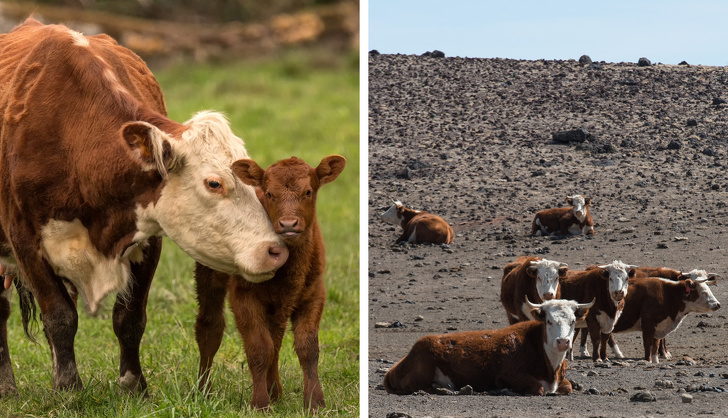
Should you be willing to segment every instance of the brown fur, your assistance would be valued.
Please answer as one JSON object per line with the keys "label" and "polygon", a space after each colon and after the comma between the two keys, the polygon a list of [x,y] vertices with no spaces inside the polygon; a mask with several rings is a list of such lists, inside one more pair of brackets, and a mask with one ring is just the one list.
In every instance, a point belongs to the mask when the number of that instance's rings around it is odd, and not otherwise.
{"label": "brown fur", "polygon": [[[520,322],[505,328],[493,330],[463,332],[422,337],[414,345],[408,354],[386,373],[383,383],[387,393],[403,395],[412,393],[419,390],[431,391],[437,368],[452,381],[456,390],[468,384],[478,392],[507,388],[521,394],[544,395],[544,389],[540,381],[558,381],[557,394],[568,394],[572,392],[571,384],[565,377],[566,361],[562,362],[557,370],[553,370],[544,351],[545,325],[542,319]],[[576,314],[577,319],[583,319],[587,309],[580,309]]]}
{"label": "brown fur", "polygon": [[[532,228],[531,235],[535,236],[540,229],[536,221],[538,220],[547,230],[549,234],[556,233],[562,235],[569,235],[569,228],[573,225],[578,225],[580,229],[586,226],[595,226],[589,208],[591,201],[587,197],[585,206],[586,214],[584,221],[581,223],[575,215],[572,207],[567,207],[547,209],[537,212],[532,223]],[[594,235],[593,229],[587,232],[587,235]]]}
{"label": "brown fur", "polygon": [[[602,334],[600,325],[596,317],[602,312],[612,319],[616,318],[616,313],[624,308],[625,303],[624,298],[615,306],[610,296],[608,286],[609,280],[608,273],[604,270],[594,266],[583,271],[569,270],[566,278],[560,281],[561,299],[574,300],[580,303],[586,303],[596,298],[596,304],[590,309],[586,319],[586,325],[592,340],[593,348],[592,360],[598,359],[607,360],[606,345],[609,334]],[[628,271],[629,277],[633,277],[635,273],[634,268]]]}
{"label": "brown fur", "polygon": [[696,301],[699,296],[696,290],[696,283],[687,278],[675,281],[674,283],[665,281],[655,277],[648,277],[631,280],[623,312],[615,326],[613,332],[621,332],[630,329],[639,319],[641,323],[645,360],[650,361],[657,356],[659,340],[654,338],[657,324],[668,318],[675,319],[679,312],[685,311],[685,306],[688,301]]}
{"label": "brown fur", "polygon": [[[317,191],[323,185],[336,179],[345,166],[345,158],[338,156],[328,156],[314,169],[296,157],[280,161],[263,171],[253,160],[239,160],[234,163],[233,170],[244,183],[260,188],[259,197],[274,225],[276,232],[281,235],[289,250],[288,262],[275,273],[274,279],[259,283],[250,283],[239,277],[220,273],[197,263],[195,272],[199,309],[195,330],[200,353],[199,384],[201,390],[210,390],[209,371],[222,339],[225,326],[223,309],[225,296],[227,292],[238,330],[243,340],[247,361],[253,379],[252,407],[259,409],[268,408],[271,401],[278,401],[283,394],[278,369],[278,358],[283,338],[289,319],[292,323],[295,350],[304,373],[304,405],[311,411],[325,407],[325,402],[318,376],[318,331],[326,296],[323,278],[325,267],[325,249],[316,214]],[[288,237],[284,233],[295,230],[300,235]]]}
{"label": "brown fur", "polygon": [[[506,312],[510,325],[522,321],[527,321],[532,319],[525,316],[521,308],[526,296],[533,303],[541,303],[543,302],[535,285],[536,279],[536,274],[529,267],[531,262],[541,260],[540,257],[521,256],[504,267],[504,274],[502,280],[500,298]],[[565,276],[568,269],[564,268],[559,271],[560,277]],[[560,299],[560,284],[553,299]],[[519,316],[517,321],[512,315]]]}
{"label": "brown fur", "polygon": [[444,219],[437,215],[424,211],[416,211],[402,206],[397,208],[397,214],[399,219],[401,219],[401,225],[403,229],[402,235],[397,239],[397,243],[404,242],[408,242],[413,232],[416,232],[414,244],[415,243],[450,244],[455,236],[452,228]]}
{"label": "brown fur", "polygon": [[[49,219],[68,220],[79,219],[88,230],[91,242],[107,257],[121,254],[132,242],[136,229],[134,207],[155,202],[165,182],[156,170],[142,171],[142,164],[152,159],[144,127],[134,121],[145,121],[172,135],[179,135],[185,127],[167,118],[162,92],[152,74],[141,59],[106,35],[87,37],[89,47],[78,47],[66,28],[59,25],[43,25],[32,18],[8,33],[0,35],[0,108],[3,114],[0,129],[0,242],[4,256],[15,256],[20,273],[39,305],[45,333],[55,357],[53,387],[59,389],[83,387],[76,366],[74,343],[78,320],[76,308],[63,283],[46,262],[40,250],[40,229]],[[146,320],[146,298],[161,250],[161,238],[150,238],[142,263],[132,264],[131,292],[124,300],[117,298],[113,314],[114,329],[120,344],[120,377],[130,372],[138,381],[128,382],[132,389],[145,390],[146,384],[139,361],[139,347]],[[9,357],[5,325],[9,312],[9,304],[0,301],[0,390],[0,394],[14,393],[16,389]],[[126,91],[122,93],[106,78],[105,73],[113,74]]]}

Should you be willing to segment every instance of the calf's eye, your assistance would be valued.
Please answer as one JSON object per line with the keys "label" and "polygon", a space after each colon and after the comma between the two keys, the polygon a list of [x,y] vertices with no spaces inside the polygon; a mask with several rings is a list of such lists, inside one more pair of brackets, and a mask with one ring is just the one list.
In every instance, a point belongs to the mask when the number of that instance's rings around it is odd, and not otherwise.
{"label": "calf's eye", "polygon": [[208,186],[212,189],[218,189],[222,186],[220,182],[213,180],[212,180],[208,182]]}
{"label": "calf's eye", "polygon": [[306,195],[307,196],[311,196],[312,191],[311,190],[307,190]]}
{"label": "calf's eye", "polygon": [[269,199],[273,198],[272,197],[271,193],[267,192],[269,193],[266,193],[267,198]]}

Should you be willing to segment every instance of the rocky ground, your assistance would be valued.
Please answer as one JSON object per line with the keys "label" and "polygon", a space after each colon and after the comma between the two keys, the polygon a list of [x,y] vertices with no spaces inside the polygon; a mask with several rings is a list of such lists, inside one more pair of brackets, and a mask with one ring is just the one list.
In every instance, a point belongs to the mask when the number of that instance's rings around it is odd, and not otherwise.
{"label": "rocky ground", "polygon": [[[571,396],[526,397],[476,393],[471,395],[388,395],[381,386],[384,372],[407,353],[417,338],[427,334],[505,327],[508,323],[498,297],[503,265],[521,255],[536,255],[568,263],[572,270],[617,259],[635,265],[672,267],[683,270],[701,268],[728,278],[728,109],[728,71],[721,67],[624,63],[581,64],[576,61],[528,61],[369,54],[369,411],[371,416],[553,416],[725,415],[728,410],[728,322],[724,308],[711,314],[691,314],[667,340],[674,357],[655,365],[644,362],[640,333],[617,334],[617,339],[627,358],[601,367],[587,359],[576,358],[566,373],[577,389]],[[439,214],[452,224],[457,236],[449,247],[393,245],[401,231],[379,219],[394,197],[410,207]],[[577,236],[561,239],[527,236],[536,210],[564,206],[567,195],[591,196],[596,235],[592,238]],[[558,142],[553,133],[581,129],[571,142]],[[728,302],[728,288],[721,281],[712,291],[721,302]]]}

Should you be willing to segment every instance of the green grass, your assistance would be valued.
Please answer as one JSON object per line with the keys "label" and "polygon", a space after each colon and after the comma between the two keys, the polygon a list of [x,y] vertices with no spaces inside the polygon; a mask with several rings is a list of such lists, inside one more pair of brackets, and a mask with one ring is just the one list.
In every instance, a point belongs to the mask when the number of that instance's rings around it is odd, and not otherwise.
{"label": "green grass", "polygon": [[[183,122],[199,110],[210,109],[226,112],[235,133],[244,139],[250,156],[263,167],[296,154],[315,167],[325,155],[338,154],[347,157],[347,167],[337,180],[320,190],[318,205],[319,219],[327,246],[327,305],[321,325],[319,370],[327,403],[322,415],[358,416],[359,406],[359,240],[359,106],[358,63],[355,56],[335,56],[319,51],[300,50],[284,52],[280,56],[209,64],[182,63],[154,72],[164,92],[170,118]],[[49,347],[40,329],[36,329],[37,345],[30,342],[23,333],[16,296],[8,326],[10,352],[19,392],[18,398],[0,399],[0,416],[148,416],[267,416],[249,409],[252,383],[247,368],[240,370],[244,358],[242,343],[228,310],[226,319],[228,327],[213,368],[213,393],[206,398],[196,388],[199,353],[194,338],[194,322],[197,308],[194,290],[193,261],[167,239],[149,298],[147,327],[142,343],[142,363],[149,388],[149,397],[128,396],[116,388],[118,369],[118,347],[111,323],[112,296],[106,299],[104,308],[96,319],[80,311],[75,347],[79,372],[85,386],[83,391],[54,393],[51,389],[51,359]],[[292,336],[289,331],[284,339],[280,363],[284,397],[273,409],[274,415],[304,416],[302,374],[292,347]]]}

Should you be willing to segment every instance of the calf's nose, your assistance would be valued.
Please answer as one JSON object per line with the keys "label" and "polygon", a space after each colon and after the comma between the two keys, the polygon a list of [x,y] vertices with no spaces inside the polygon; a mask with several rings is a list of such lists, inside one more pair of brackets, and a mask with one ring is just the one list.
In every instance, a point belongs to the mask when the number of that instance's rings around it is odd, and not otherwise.
{"label": "calf's nose", "polygon": [[279,225],[284,229],[293,228],[297,226],[298,222],[299,221],[295,218],[283,218],[279,219]]}

